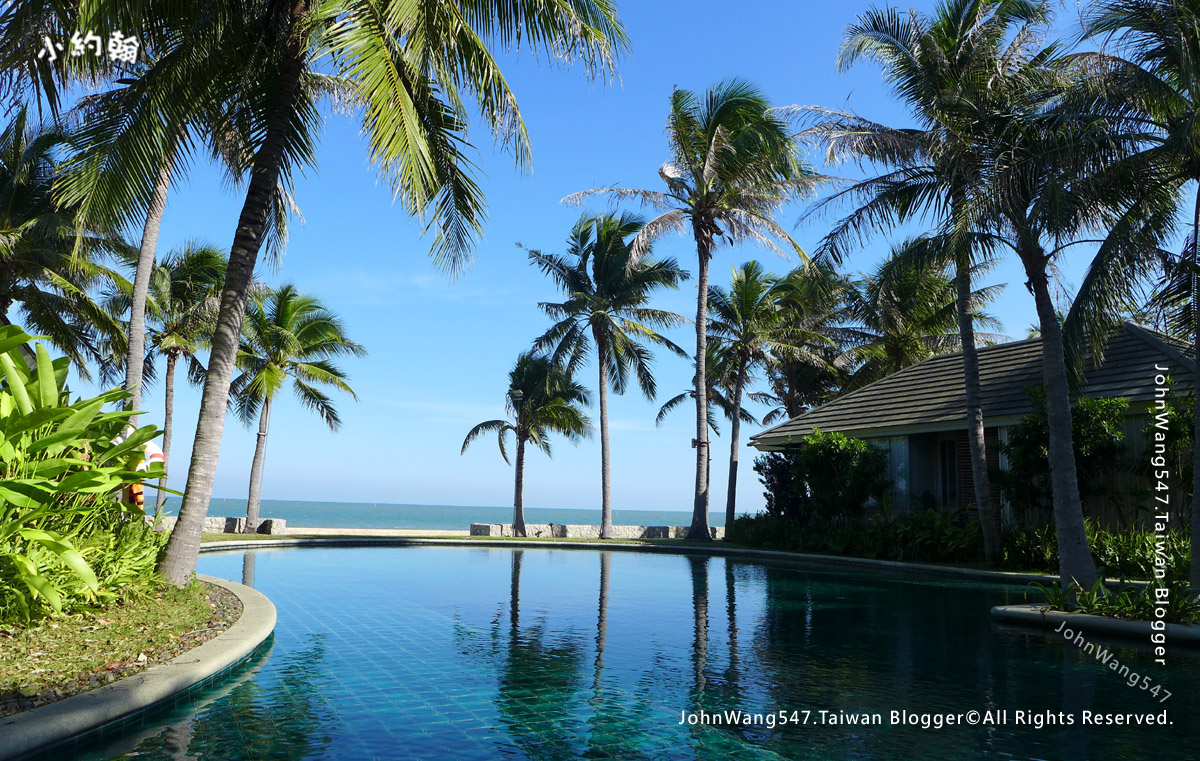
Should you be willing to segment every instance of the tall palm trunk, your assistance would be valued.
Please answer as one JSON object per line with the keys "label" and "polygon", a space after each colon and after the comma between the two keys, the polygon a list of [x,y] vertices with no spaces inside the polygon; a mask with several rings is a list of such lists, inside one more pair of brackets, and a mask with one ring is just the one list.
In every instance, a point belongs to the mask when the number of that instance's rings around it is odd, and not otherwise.
{"label": "tall palm trunk", "polygon": [[740,415],[742,398],[746,381],[746,363],[744,359],[740,361],[735,383],[732,403],[733,409],[730,432],[731,440],[725,524],[726,537],[728,540],[728,532],[734,520],[736,507],[736,492],[739,463]]}
{"label": "tall palm trunk", "polygon": [[255,160],[231,250],[214,333],[186,486],[177,522],[160,561],[158,570],[166,580],[178,585],[186,585],[194,572],[198,556],[202,527],[211,496],[227,409],[229,388],[234,373],[241,326],[266,223],[277,187],[298,84],[303,70],[299,36],[293,33],[299,20],[294,14],[289,32],[290,40],[282,59],[266,133]]}
{"label": "tall palm trunk", "polygon": [[737,688],[739,659],[736,599],[736,580],[730,557],[725,557],[724,562],[726,584],[727,634],[729,652],[728,667],[726,673],[727,679],[735,694],[738,692]]}
{"label": "tall palm trunk", "polygon": [[515,635],[519,628],[519,608],[521,567],[523,556],[523,550],[515,549],[512,555],[510,582],[510,628]]}
{"label": "tall palm trunk", "polygon": [[244,533],[257,533],[259,519],[261,495],[261,479],[268,436],[270,412],[272,402],[270,398],[266,398],[263,402],[260,417],[260,422],[250,476],[246,522]]}
{"label": "tall palm trunk", "polygon": [[613,535],[613,526],[611,496],[611,472],[608,418],[608,382],[607,345],[599,329],[593,327],[593,333],[597,349],[597,360],[599,367],[598,391],[599,401],[601,453],[602,463],[601,473],[602,485],[602,509],[600,539],[611,539]]}
{"label": "tall palm trunk", "polygon": [[[163,452],[165,468],[170,469],[170,457],[173,423],[174,379],[178,353],[173,350],[168,352],[166,367],[164,398],[164,413]],[[165,477],[159,480],[159,487],[156,504],[156,510],[161,511],[166,499],[167,478]]]}
{"label": "tall palm trunk", "polygon": [[[1192,588],[1200,588],[1200,552],[1195,551],[1200,545],[1200,373],[1194,372],[1193,467],[1193,474],[1190,535],[1192,551],[1192,558],[1189,583]],[[1194,370],[1200,370],[1200,289],[1197,274],[1191,276],[1192,294],[1192,305],[1194,324],[1194,345],[1193,364]],[[1192,261],[1193,269],[1200,264],[1200,189],[1198,189],[1194,210],[1193,229]]]}
{"label": "tall palm trunk", "polygon": [[968,428],[968,441],[976,508],[979,512],[985,559],[989,564],[993,562],[999,549],[1000,540],[997,516],[991,494],[991,487],[988,472],[987,457],[978,354],[976,346],[971,301],[971,280],[969,264],[963,255],[956,259],[956,302],[962,351]]}
{"label": "tall palm trunk", "polygon": [[1053,511],[1059,550],[1060,582],[1065,587],[1074,581],[1087,588],[1096,582],[1098,574],[1088,547],[1073,447],[1073,426],[1062,331],[1050,293],[1045,259],[1040,249],[1023,252],[1021,256],[1035,301],[1041,335],[1043,372],[1049,432],[1049,463],[1051,482]]}
{"label": "tall palm trunk", "polygon": [[518,431],[517,438],[517,447],[515,465],[513,535],[517,537],[526,537],[526,528],[524,519],[523,496],[524,468],[525,444],[526,440],[524,435]]}
{"label": "tall palm trunk", "polygon": [[696,367],[695,391],[696,411],[696,465],[693,518],[686,537],[690,541],[712,541],[708,520],[709,503],[708,448],[706,349],[707,343],[706,335],[708,290],[708,270],[713,246],[711,234],[696,223],[694,229],[699,261],[698,268],[698,283],[697,316],[695,321],[696,341],[695,363]]}
{"label": "tall palm trunk", "polygon": [[693,655],[694,681],[695,698],[698,702],[702,696],[706,686],[708,631],[708,597],[709,593],[708,576],[709,557],[688,556],[688,560],[692,578],[694,626]]}
{"label": "tall palm trunk", "polygon": [[154,266],[158,239],[171,179],[172,167],[171,156],[166,156],[160,168],[144,227],[140,246],[132,292],[126,363],[126,374],[124,388],[133,395],[127,402],[127,409],[141,410],[141,390],[146,338],[145,311],[150,281]]}
{"label": "tall palm trunk", "polygon": [[611,553],[607,551],[599,552],[600,560],[600,579],[596,642],[595,675],[593,685],[593,690],[599,690],[601,674],[604,666],[603,658],[606,646],[611,557]]}

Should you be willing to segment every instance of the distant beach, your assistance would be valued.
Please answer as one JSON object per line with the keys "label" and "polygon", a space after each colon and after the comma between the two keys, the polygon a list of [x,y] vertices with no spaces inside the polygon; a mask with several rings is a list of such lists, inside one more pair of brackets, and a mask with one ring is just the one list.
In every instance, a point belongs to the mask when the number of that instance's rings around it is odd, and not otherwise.
{"label": "distant beach", "polygon": [[[512,521],[512,507],[428,505],[270,500],[262,500],[261,517],[285,519],[288,526],[303,527],[353,528],[398,528],[444,530],[466,530],[474,522],[504,523]],[[600,509],[525,508],[526,523],[600,524]],[[614,523],[620,525],[689,525],[691,514],[683,511],[618,510],[614,511]],[[246,500],[213,498],[208,515],[236,517],[245,515]],[[164,511],[167,515],[177,514],[179,498],[167,499]],[[724,516],[713,511],[710,515],[710,525],[724,526]]]}

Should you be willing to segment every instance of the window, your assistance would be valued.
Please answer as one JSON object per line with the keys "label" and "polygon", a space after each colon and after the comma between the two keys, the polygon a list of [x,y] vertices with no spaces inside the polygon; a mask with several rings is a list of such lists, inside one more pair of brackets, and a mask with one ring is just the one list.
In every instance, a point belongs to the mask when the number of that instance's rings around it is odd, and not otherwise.
{"label": "window", "polygon": [[938,496],[943,506],[952,509],[957,508],[957,463],[956,442],[952,440],[944,440],[939,443],[939,492]]}

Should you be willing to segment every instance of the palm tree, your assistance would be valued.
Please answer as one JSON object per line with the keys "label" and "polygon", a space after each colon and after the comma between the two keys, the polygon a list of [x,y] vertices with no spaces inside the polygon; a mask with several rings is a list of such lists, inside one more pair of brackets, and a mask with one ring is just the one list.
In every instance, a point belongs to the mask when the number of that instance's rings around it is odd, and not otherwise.
{"label": "palm tree", "polygon": [[462,454],[479,435],[496,432],[501,456],[509,463],[506,443],[511,432],[516,440],[513,534],[519,537],[526,536],[523,501],[525,447],[527,442],[550,456],[549,434],[557,433],[572,441],[577,441],[591,434],[591,422],[581,408],[591,403],[586,388],[574,381],[567,368],[549,358],[526,352],[520,354],[510,373],[506,407],[511,418],[485,421],[472,428],[464,439]]}
{"label": "palm tree", "polygon": [[[21,107],[0,133],[0,322],[11,324],[8,313],[15,303],[20,305],[24,325],[47,339],[68,356],[83,377],[90,377],[87,363],[101,361],[100,343],[120,332],[121,326],[89,296],[95,288],[124,280],[114,271],[95,261],[101,255],[124,252],[123,244],[104,232],[77,228],[76,208],[56,201],[52,189],[58,175],[55,154],[67,146],[67,135],[58,128],[42,128],[30,123],[27,109]],[[78,234],[81,242],[77,251],[73,244]]]}
{"label": "palm tree", "polygon": [[774,354],[766,372],[770,391],[751,392],[750,396],[754,401],[774,407],[763,418],[764,425],[796,417],[812,407],[824,403],[842,391],[845,383],[845,371],[836,361],[857,337],[857,333],[848,327],[850,319],[846,302],[853,288],[850,279],[838,272],[829,259],[820,259],[794,269],[779,282],[777,302],[782,312],[781,317],[791,352]]}
{"label": "palm tree", "polygon": [[570,232],[566,257],[530,250],[529,261],[554,280],[567,297],[565,302],[539,304],[555,323],[534,345],[538,351],[552,350],[553,360],[566,363],[572,373],[593,350],[597,362],[600,421],[602,498],[601,539],[612,538],[611,478],[608,421],[608,386],[621,395],[627,390],[631,369],[644,396],[653,400],[656,390],[647,343],[659,344],[686,358],[686,352],[656,331],[687,322],[682,316],[647,306],[655,290],[675,287],[688,277],[674,259],[654,260],[632,256],[628,241],[644,224],[635,214],[595,216],[583,215]]}
{"label": "palm tree", "polygon": [[[172,252],[155,264],[147,285],[146,313],[148,350],[145,365],[148,373],[153,371],[156,358],[165,357],[164,421],[162,446],[166,464],[169,469],[173,427],[173,406],[176,368],[181,359],[186,363],[188,380],[197,385],[202,383],[205,370],[196,354],[209,345],[227,260],[226,254],[217,248],[190,241],[183,247]],[[105,308],[110,314],[123,315],[131,310],[131,296],[125,292],[117,292],[106,301]],[[161,509],[166,499],[166,477],[159,481],[157,505]],[[117,347],[116,353],[124,357],[128,354]]]}
{"label": "palm tree", "polygon": [[782,205],[807,195],[821,179],[800,157],[797,138],[788,123],[795,110],[772,108],[764,95],[750,83],[733,79],[721,82],[700,97],[691,91],[677,89],[672,93],[667,128],[671,159],[658,171],[668,191],[607,188],[584,191],[564,199],[573,204],[593,194],[606,193],[617,199],[632,199],[664,213],[644,225],[631,246],[636,257],[645,252],[652,241],[669,232],[690,230],[698,251],[698,292],[695,328],[697,370],[694,391],[696,406],[696,467],[693,515],[687,538],[696,541],[712,541],[708,525],[709,500],[708,473],[709,451],[706,390],[708,266],[719,241],[734,245],[752,240],[782,254],[777,240],[802,255],[799,247],[775,220]]}
{"label": "palm tree", "polygon": [[[1196,272],[1200,257],[1200,198],[1184,191],[1200,182],[1200,28],[1200,4],[1192,0],[1141,0],[1135,3],[1098,0],[1083,10],[1084,35],[1109,42],[1104,51],[1079,53],[1067,58],[1069,79],[1076,84],[1075,94],[1086,99],[1084,111],[1102,116],[1114,131],[1125,131],[1139,139],[1141,151],[1114,165],[1115,173],[1126,177],[1126,185],[1139,193],[1130,210],[1114,228],[1092,264],[1066,326],[1069,338],[1088,338],[1094,343],[1109,331],[1134,283],[1152,267],[1157,241],[1169,236],[1177,213],[1187,211],[1192,224],[1183,249],[1170,268],[1168,290],[1196,302],[1197,285]],[[1200,348],[1200,311],[1191,309],[1189,331],[1195,346]],[[1193,506],[1191,520],[1192,546],[1200,546],[1200,510]],[[1200,493],[1200,446],[1194,447],[1193,493]],[[1192,587],[1200,587],[1200,563],[1193,563],[1190,580]],[[1200,405],[1196,406],[1196,420],[1200,423]]]}
{"label": "palm tree", "polygon": [[[779,303],[781,295],[779,279],[765,271],[758,262],[752,260],[734,269],[730,288],[710,287],[708,301],[714,342],[727,350],[732,362],[732,395],[730,400],[732,409],[741,409],[744,392],[759,369],[771,366],[776,356],[794,356],[801,350],[789,343],[783,311]],[[735,519],[737,481],[739,460],[740,416],[734,414],[731,418],[731,437],[725,525],[730,527]]]}
{"label": "palm tree", "polygon": [[[467,101],[476,104],[491,129],[524,165],[529,160],[529,140],[514,96],[500,71],[492,47],[508,51],[526,47],[558,61],[582,61],[590,74],[609,74],[627,41],[611,0],[578,0],[557,4],[463,3],[411,4],[386,10],[376,3],[244,0],[211,8],[205,3],[201,11],[232,30],[217,41],[228,66],[212,79],[215,89],[240,93],[237,85],[251,77],[262,97],[255,143],[250,147],[245,200],[236,225],[208,367],[184,500],[174,529],[158,566],[171,583],[185,584],[195,568],[202,524],[209,502],[249,288],[279,184],[313,159],[321,113],[315,95],[323,92],[362,117],[369,156],[406,210],[429,219],[436,231],[432,251],[435,263],[452,272],[464,267],[482,225],[484,200],[466,153]],[[303,86],[328,72],[339,84],[335,87]]]}
{"label": "palm tree", "polygon": [[[733,419],[732,395],[729,390],[734,374],[734,356],[726,347],[716,342],[707,344],[705,397],[708,407],[706,418],[709,429],[718,436],[720,432],[714,410],[719,410],[726,419]],[[656,416],[656,426],[661,426],[669,413],[686,402],[695,399],[695,375],[691,386],[664,402]],[[738,412],[738,418],[744,423],[755,424],[759,421],[742,406]]]}
{"label": "palm tree", "polygon": [[1112,167],[1128,154],[1130,138],[1103,119],[1055,112],[1048,107],[1046,95],[1069,89],[1062,67],[1047,65],[1047,51],[1025,50],[1007,76],[1013,82],[999,89],[1010,101],[986,126],[991,140],[982,146],[988,166],[989,182],[977,199],[983,220],[991,227],[994,238],[1014,251],[1022,263],[1038,316],[1049,432],[1048,456],[1062,584],[1077,582],[1087,588],[1098,576],[1087,542],[1073,446],[1070,379],[1062,319],[1051,292],[1052,266],[1072,246],[1088,241],[1085,234],[1093,230],[1125,227],[1132,232],[1128,237],[1109,235],[1089,269],[1089,278],[1102,260],[1131,260],[1129,249],[1141,248],[1147,229],[1157,226],[1158,213],[1151,206],[1127,205],[1126,198],[1138,189],[1127,174],[1114,183]]}
{"label": "palm tree", "polygon": [[117,365],[124,368],[129,408],[139,409],[146,333],[146,300],[167,196],[172,180],[186,170],[193,142],[206,143],[215,156],[228,155],[248,144],[253,126],[246,118],[229,118],[232,108],[247,114],[263,111],[259,88],[250,78],[228,78],[230,59],[220,42],[221,35],[230,33],[231,27],[220,22],[237,4],[208,5],[200,12],[186,5],[156,6],[153,12],[130,6],[67,3],[40,7],[26,3],[4,18],[0,38],[9,44],[67,36],[77,29],[123,30],[139,43],[136,61],[123,61],[112,56],[64,55],[46,62],[21,60],[29,46],[19,45],[0,58],[0,66],[27,74],[24,85],[10,89],[12,95],[38,101],[59,120],[64,94],[76,89],[109,88],[81,98],[66,116],[75,152],[65,160],[56,182],[55,197],[74,209],[81,229],[97,225],[116,230],[137,231],[140,242],[128,308],[129,315],[125,359]]}
{"label": "palm tree", "polygon": [[[187,171],[187,147],[193,132],[205,138],[215,158],[220,159],[231,184],[241,182],[250,162],[247,146],[252,143],[253,122],[232,115],[230,108],[253,110],[253,92],[226,95],[225,103],[192,102],[187,112],[171,101],[181,97],[177,80],[205,76],[191,49],[172,51],[169,59],[151,66],[139,65],[112,84],[111,90],[83,98],[68,117],[82,125],[72,132],[72,141],[80,149],[66,160],[55,192],[63,202],[77,205],[81,222],[96,220],[117,229],[137,229],[140,240],[131,293],[127,299],[129,315],[123,385],[131,394],[127,404],[132,410],[141,408],[142,365],[147,339],[147,299],[155,265],[157,242],[171,184]],[[275,196],[275,207],[268,223],[267,246],[272,257],[281,257],[291,199],[287,187],[281,183]],[[320,82],[305,82],[302,87],[320,86]]]}
{"label": "palm tree", "polygon": [[263,466],[272,406],[276,396],[289,381],[300,403],[317,414],[335,432],[340,426],[341,420],[332,400],[320,387],[324,386],[357,397],[347,382],[347,375],[332,361],[339,357],[361,357],[366,355],[365,348],[348,338],[343,322],[315,298],[301,293],[290,283],[252,298],[248,309],[238,359],[239,374],[231,385],[237,415],[248,426],[257,415],[259,423],[256,446],[251,470],[245,532],[257,532]]}
{"label": "palm tree", "polygon": [[1007,66],[1017,60],[1049,13],[1045,3],[1034,0],[941,0],[931,18],[891,8],[869,10],[848,28],[839,56],[839,69],[846,70],[864,57],[879,64],[892,90],[917,121],[917,128],[892,128],[849,113],[827,112],[814,132],[828,145],[828,158],[833,161],[848,159],[888,167],[888,171],[839,191],[831,200],[853,202],[859,207],[833,228],[821,247],[839,259],[869,231],[900,224],[914,217],[933,215],[951,238],[958,325],[963,356],[969,446],[974,490],[982,524],[985,556],[992,561],[999,546],[999,529],[989,483],[974,323],[970,313],[972,263],[977,254],[969,241],[977,229],[967,213],[969,199],[981,183],[983,168],[977,147],[979,126],[996,109],[995,92]]}
{"label": "palm tree", "polygon": [[[958,320],[959,308],[956,283],[944,277],[939,268],[910,255],[914,250],[920,252],[929,239],[919,237],[903,241],[871,274],[866,276],[848,296],[849,312],[856,321],[857,342],[843,355],[842,363],[856,367],[848,381],[849,388],[860,387],[912,365],[936,354],[962,349]],[[973,325],[971,334],[978,344],[989,345],[1004,339],[1001,335],[979,332],[984,327],[999,327],[997,321],[982,311],[983,307],[998,295],[1004,286],[992,286],[972,291],[967,306]]]}

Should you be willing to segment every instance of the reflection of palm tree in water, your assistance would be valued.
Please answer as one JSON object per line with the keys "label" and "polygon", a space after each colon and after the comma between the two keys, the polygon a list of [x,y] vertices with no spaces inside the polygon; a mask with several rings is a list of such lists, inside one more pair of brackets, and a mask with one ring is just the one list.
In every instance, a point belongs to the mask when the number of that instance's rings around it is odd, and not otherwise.
{"label": "reflection of palm tree in water", "polygon": [[576,739],[579,735],[580,693],[583,654],[581,644],[567,637],[552,642],[544,624],[520,627],[520,580],[523,550],[513,550],[512,563],[508,639],[502,646],[498,695],[496,706],[515,745],[530,758],[552,760],[580,757],[582,751]]}
{"label": "reflection of palm tree in water", "polygon": [[270,657],[274,642],[272,637],[240,667],[230,676],[211,687],[195,700],[162,716],[167,725],[153,724],[136,732],[127,731],[118,736],[106,738],[93,750],[85,754],[81,760],[122,758],[136,751],[139,757],[170,759],[192,759],[187,750],[194,735],[194,717],[247,682],[255,678]]}
{"label": "reflection of palm tree in water", "polygon": [[254,577],[255,571],[256,553],[252,552],[245,552],[243,557],[242,584],[252,587],[254,586]]}
{"label": "reflection of palm tree in water", "polygon": [[583,756],[587,758],[641,759],[651,757],[650,748],[642,747],[640,743],[655,736],[661,728],[660,720],[655,717],[650,703],[640,696],[626,692],[615,686],[606,684],[604,677],[605,664],[604,659],[608,636],[608,611],[612,556],[612,552],[600,552],[599,556],[600,576],[595,642],[596,652],[591,696],[588,702],[591,712],[588,722],[587,749]]}
{"label": "reflection of palm tree in water", "polygon": [[708,569],[709,557],[690,555],[688,559],[692,578],[694,631],[692,655],[694,676],[693,685],[692,705],[698,708],[703,706],[704,693],[707,685],[706,669],[707,663],[708,629]]}
{"label": "reflection of palm tree in water", "polygon": [[601,552],[600,557],[600,582],[597,621],[595,672],[593,683],[593,690],[598,693],[601,686],[601,675],[604,664],[603,659],[607,635],[607,616],[611,560],[611,552]]}
{"label": "reflection of palm tree in water", "polygon": [[523,550],[513,550],[507,633],[503,630],[501,613],[492,621],[492,647],[484,649],[471,644],[472,629],[458,626],[458,634],[464,641],[463,655],[473,658],[485,657],[497,659],[499,691],[494,703],[501,716],[501,725],[517,748],[531,759],[554,761],[570,758],[618,758],[633,761],[650,756],[638,743],[657,738],[663,723],[646,700],[608,685],[604,678],[604,660],[608,636],[608,608],[612,553],[599,553],[600,576],[596,626],[594,672],[589,693],[584,677],[584,646],[582,640],[562,632],[553,632],[542,622],[522,625],[520,604]]}
{"label": "reflection of palm tree in water", "polygon": [[326,647],[323,637],[317,635],[305,649],[289,653],[264,670],[269,652],[254,657],[249,665],[228,683],[217,688],[216,695],[204,695],[196,702],[186,707],[184,716],[170,721],[158,734],[137,744],[136,751],[140,759],[187,759],[191,761],[220,761],[237,758],[252,758],[258,761],[288,761],[321,755],[332,744],[332,733],[338,724],[338,716],[327,703],[320,686]]}

